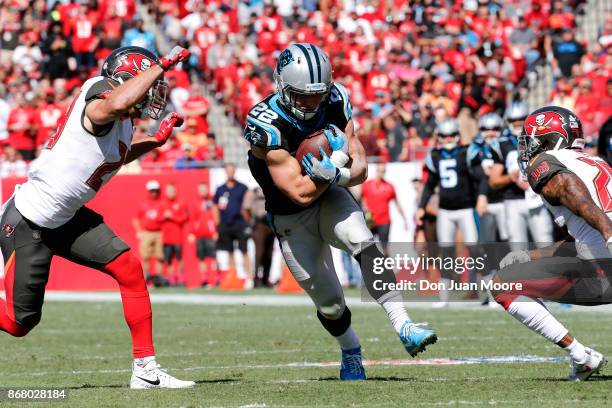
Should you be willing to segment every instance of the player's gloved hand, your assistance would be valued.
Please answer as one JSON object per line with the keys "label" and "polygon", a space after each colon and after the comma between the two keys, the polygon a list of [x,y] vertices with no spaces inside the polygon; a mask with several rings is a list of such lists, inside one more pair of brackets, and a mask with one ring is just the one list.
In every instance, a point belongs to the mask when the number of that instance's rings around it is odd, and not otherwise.
{"label": "player's gloved hand", "polygon": [[180,62],[185,60],[189,57],[190,53],[187,49],[179,46],[175,46],[170,52],[169,54],[164,57],[160,59],[160,64],[164,71],[166,71]]}
{"label": "player's gloved hand", "polygon": [[327,184],[332,184],[337,182],[340,176],[340,169],[334,165],[323,149],[319,146],[319,150],[322,160],[317,159],[310,153],[306,154],[302,159],[302,165],[308,176],[315,181]]}
{"label": "player's gloved hand", "polygon": [[500,262],[500,270],[510,265],[517,263],[526,263],[532,260],[528,252],[529,251],[521,250],[516,250],[518,251],[513,251],[507,254]]}
{"label": "player's gloved hand", "polygon": [[179,127],[183,125],[184,120],[183,116],[178,113],[174,112],[165,117],[162,121],[157,132],[152,136],[162,145],[166,142],[171,135],[174,127]]}
{"label": "player's gloved hand", "polygon": [[339,168],[344,167],[349,160],[349,143],[346,134],[335,125],[331,124],[324,130],[324,133],[332,150],[332,153],[330,159],[335,166]]}

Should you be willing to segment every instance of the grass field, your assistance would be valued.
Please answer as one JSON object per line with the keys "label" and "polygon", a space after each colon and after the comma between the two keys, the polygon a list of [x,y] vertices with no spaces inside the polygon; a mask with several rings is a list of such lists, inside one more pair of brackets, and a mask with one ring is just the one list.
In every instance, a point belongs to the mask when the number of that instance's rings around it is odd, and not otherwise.
{"label": "grass field", "polygon": [[[69,387],[68,406],[114,407],[251,406],[479,406],[483,405],[557,407],[569,406],[599,407],[612,406],[612,377],[606,372],[586,383],[569,383],[562,380],[568,373],[568,361],[494,363],[471,360],[472,364],[447,359],[518,356],[565,357],[558,349],[526,330],[503,312],[477,309],[437,310],[418,309],[411,312],[413,320],[427,323],[438,330],[439,342],[422,355],[423,365],[407,364],[419,361],[409,357],[391,328],[383,311],[376,307],[353,307],[353,324],[361,338],[366,360],[376,360],[365,367],[369,378],[366,382],[344,383],[337,380],[339,355],[335,341],[322,330],[311,306],[274,306],[154,304],[154,328],[158,361],[180,378],[196,380],[196,388],[188,390],[131,391],[127,387],[130,376],[130,344],[119,302],[46,302],[42,323],[27,337],[18,340],[0,334],[0,387]],[[612,314],[591,312],[557,311],[557,316],[586,343],[612,356]],[[455,365],[435,364],[433,359]]]}

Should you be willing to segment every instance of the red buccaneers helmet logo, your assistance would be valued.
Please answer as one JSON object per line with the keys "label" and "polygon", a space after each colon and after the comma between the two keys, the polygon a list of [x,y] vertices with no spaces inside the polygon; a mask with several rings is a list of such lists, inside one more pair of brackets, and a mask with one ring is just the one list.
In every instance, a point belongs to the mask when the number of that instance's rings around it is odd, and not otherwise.
{"label": "red buccaneers helmet logo", "polygon": [[548,134],[557,133],[564,137],[569,144],[570,136],[566,127],[567,123],[563,117],[559,113],[550,111],[552,112],[544,112],[528,116],[525,122],[525,130],[528,135],[533,136],[543,136]]}
{"label": "red buccaneers helmet logo", "polygon": [[119,73],[124,72],[129,74],[135,76],[151,67],[152,61],[147,57],[141,54],[130,54],[121,56],[118,61],[119,63],[117,67],[114,70],[112,74],[114,76]]}

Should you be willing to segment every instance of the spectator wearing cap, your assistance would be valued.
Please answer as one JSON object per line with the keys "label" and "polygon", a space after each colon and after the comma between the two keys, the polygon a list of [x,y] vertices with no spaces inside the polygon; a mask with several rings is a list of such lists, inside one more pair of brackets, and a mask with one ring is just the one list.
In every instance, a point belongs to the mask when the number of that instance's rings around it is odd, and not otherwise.
{"label": "spectator wearing cap", "polygon": [[157,49],[155,37],[152,33],[144,30],[144,22],[142,16],[136,14],[133,19],[134,27],[125,32],[122,41],[122,46],[135,46],[142,47],[156,54],[157,54]]}
{"label": "spectator wearing cap", "polygon": [[[200,275],[202,279],[202,286],[206,286],[213,287],[219,284],[218,274],[216,274],[216,243],[218,236],[213,210],[213,203],[209,193],[209,186],[205,183],[199,183],[198,190],[199,202],[195,204],[189,213],[190,217],[189,223],[190,233],[188,237],[189,242],[196,245],[196,255],[198,259],[199,269]],[[209,270],[206,260],[213,260],[213,269]]]}
{"label": "spectator wearing cap", "polygon": [[42,49],[47,57],[47,59],[43,66],[44,72],[48,73],[51,79],[62,78],[68,76],[69,70],[69,59],[74,57],[71,40],[62,31],[62,27],[60,22],[53,22],[50,27],[50,31],[46,38],[42,44]]}
{"label": "spectator wearing cap", "polygon": [[163,261],[162,239],[161,230],[163,218],[164,203],[161,199],[161,188],[159,182],[155,180],[149,180],[145,186],[148,193],[147,197],[140,205],[137,213],[137,217],[133,219],[133,225],[140,243],[140,253],[142,260],[143,270],[148,281],[151,278],[150,269],[151,260],[155,261],[157,270],[156,275],[161,276],[161,265]]}
{"label": "spectator wearing cap", "polygon": [[[170,183],[165,186],[165,193],[162,217],[162,223],[161,227],[162,237],[164,266],[166,271],[167,276],[172,276],[169,280],[174,285],[184,285],[183,252],[183,227],[189,218],[189,214],[186,204],[178,198],[176,184]],[[176,267],[173,268],[173,261],[176,260]],[[171,275],[171,269],[174,269]]]}
{"label": "spectator wearing cap", "polygon": [[391,223],[390,212],[390,203],[394,202],[399,213],[403,220],[404,225],[404,229],[407,229],[407,219],[401,207],[397,201],[395,189],[391,183],[387,182],[384,178],[386,170],[386,163],[378,163],[377,168],[376,177],[365,182],[362,187],[362,194],[364,205],[371,214],[373,222],[372,232],[377,236],[383,247],[385,253],[387,253],[387,248],[389,240],[389,235]]}

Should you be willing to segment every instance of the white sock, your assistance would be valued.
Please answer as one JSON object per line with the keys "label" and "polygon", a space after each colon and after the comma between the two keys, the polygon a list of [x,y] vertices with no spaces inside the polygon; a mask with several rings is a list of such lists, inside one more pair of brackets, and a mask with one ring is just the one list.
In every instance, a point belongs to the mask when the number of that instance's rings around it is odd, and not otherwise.
{"label": "white sock", "polygon": [[135,364],[142,367],[146,366],[150,361],[154,361],[155,360],[155,356],[147,356],[149,357],[139,358],[135,358],[134,361]]}
{"label": "white sock", "polygon": [[571,359],[580,364],[586,363],[587,357],[585,347],[581,343],[574,339],[572,343],[564,349],[569,353]]}
{"label": "white sock", "polygon": [[402,326],[406,320],[410,321],[410,319],[403,303],[403,299],[401,293],[396,291],[393,291],[388,293],[379,299],[378,298],[378,302],[383,308],[386,312],[395,330],[399,333]]}
{"label": "white sock", "polygon": [[337,340],[342,350],[349,350],[354,349],[360,347],[360,342],[358,337],[352,327],[353,326],[349,326],[345,333],[339,336],[335,337]]}
{"label": "white sock", "polygon": [[450,296],[449,293],[449,289],[451,285],[451,279],[445,278],[441,278],[440,281],[439,300],[442,302],[448,302]]}
{"label": "white sock", "polygon": [[523,296],[520,296],[510,304],[507,310],[511,315],[533,331],[541,335],[552,342],[557,343],[562,340],[569,331],[553,316],[539,299],[535,299]]}

